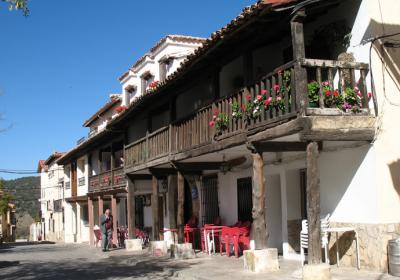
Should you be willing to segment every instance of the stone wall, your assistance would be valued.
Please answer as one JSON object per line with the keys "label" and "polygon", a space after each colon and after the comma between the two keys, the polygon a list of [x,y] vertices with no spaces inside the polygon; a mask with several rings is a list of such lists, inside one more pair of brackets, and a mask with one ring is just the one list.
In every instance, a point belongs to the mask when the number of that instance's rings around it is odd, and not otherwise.
{"label": "stone wall", "polygon": [[[333,223],[333,221],[329,227],[353,227],[357,230],[359,238],[359,249],[361,269],[374,270],[374,271],[387,272],[388,270],[388,254],[387,249],[388,241],[400,237],[400,224],[364,224],[342,223]],[[341,266],[347,266],[356,267],[357,263],[356,256],[356,250],[355,233],[345,233],[343,234],[339,234],[339,257]],[[336,238],[335,234],[331,234],[329,241],[329,256],[331,264],[336,264]]]}

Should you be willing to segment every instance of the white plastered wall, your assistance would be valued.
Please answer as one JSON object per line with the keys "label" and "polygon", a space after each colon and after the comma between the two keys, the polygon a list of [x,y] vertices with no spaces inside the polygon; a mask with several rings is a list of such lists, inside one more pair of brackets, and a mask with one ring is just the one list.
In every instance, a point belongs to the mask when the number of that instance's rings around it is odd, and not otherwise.
{"label": "white plastered wall", "polygon": [[[400,65],[400,48],[394,49],[386,48],[382,46],[383,41],[377,40],[374,45],[371,52],[371,70],[374,78],[375,90],[378,105],[377,132],[376,139],[374,143],[375,164],[370,171],[376,173],[376,194],[380,202],[378,214],[376,221],[382,223],[400,223],[400,217],[400,129],[398,129],[398,120],[400,116],[400,83],[399,79],[400,73],[399,69]],[[369,51],[371,43],[360,45],[363,40],[372,38],[378,36],[392,34],[400,31],[400,19],[398,13],[400,10],[400,2],[396,0],[364,0],[361,5],[352,31],[351,45],[348,51],[353,53],[357,61],[369,63]],[[390,38],[400,40],[400,35]],[[369,73],[368,80],[372,77]]]}

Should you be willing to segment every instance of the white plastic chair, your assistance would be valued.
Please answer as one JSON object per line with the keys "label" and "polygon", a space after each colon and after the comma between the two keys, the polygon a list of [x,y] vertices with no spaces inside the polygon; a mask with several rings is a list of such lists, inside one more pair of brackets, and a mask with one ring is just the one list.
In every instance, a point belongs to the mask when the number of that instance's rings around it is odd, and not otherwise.
{"label": "white plastic chair", "polygon": [[[329,233],[325,230],[328,229],[330,225],[329,218],[330,220],[330,214],[328,214],[323,218],[322,218],[320,222],[321,226],[321,248],[324,248],[325,257],[325,261],[329,264],[328,249],[329,245],[328,234]],[[300,250],[302,266],[304,265],[305,259],[305,254],[304,249],[308,249],[308,221],[306,220],[302,220],[302,228],[300,234]]]}

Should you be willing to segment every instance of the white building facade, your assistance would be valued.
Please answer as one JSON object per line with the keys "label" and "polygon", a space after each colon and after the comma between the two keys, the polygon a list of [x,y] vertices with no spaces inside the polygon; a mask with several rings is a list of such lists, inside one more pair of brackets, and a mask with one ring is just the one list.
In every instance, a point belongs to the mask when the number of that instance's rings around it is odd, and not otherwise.
{"label": "white building facade", "polygon": [[65,200],[63,184],[64,175],[63,166],[58,165],[57,161],[64,153],[54,152],[56,153],[51,154],[47,160],[39,162],[38,170],[40,173],[41,195],[40,201],[41,209],[41,239],[55,242],[64,241],[64,212]]}

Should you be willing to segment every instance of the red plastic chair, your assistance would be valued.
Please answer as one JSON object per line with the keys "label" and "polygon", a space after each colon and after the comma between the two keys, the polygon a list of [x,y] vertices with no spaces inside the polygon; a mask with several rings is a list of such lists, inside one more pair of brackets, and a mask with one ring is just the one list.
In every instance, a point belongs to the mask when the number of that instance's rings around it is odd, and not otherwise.
{"label": "red plastic chair", "polygon": [[225,248],[225,252],[228,257],[230,257],[230,245],[234,245],[235,255],[236,256],[238,257],[238,244],[237,239],[238,241],[236,234],[233,232],[235,231],[234,228],[227,227],[223,227],[222,230],[220,237],[220,253],[222,256],[223,248],[224,246]]}

